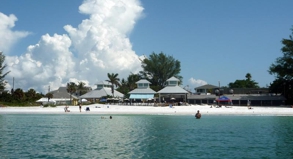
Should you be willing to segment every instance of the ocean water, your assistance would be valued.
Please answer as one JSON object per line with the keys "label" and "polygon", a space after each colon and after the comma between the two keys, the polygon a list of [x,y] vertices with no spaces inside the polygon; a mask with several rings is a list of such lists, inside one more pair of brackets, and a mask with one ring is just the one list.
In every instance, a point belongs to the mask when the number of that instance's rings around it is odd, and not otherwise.
{"label": "ocean water", "polygon": [[[13,115],[0,115],[0,159],[13,158],[19,159],[32,158],[85,158],[90,159],[94,158],[115,159],[136,159],[140,158],[147,159],[167,159],[219,158],[224,159],[235,158],[293,158],[293,117],[277,116],[203,116],[200,120],[196,119],[192,116],[156,115],[113,115],[113,119],[109,120],[109,116],[80,114],[44,115],[15,114]],[[108,119],[102,119],[103,116]]]}

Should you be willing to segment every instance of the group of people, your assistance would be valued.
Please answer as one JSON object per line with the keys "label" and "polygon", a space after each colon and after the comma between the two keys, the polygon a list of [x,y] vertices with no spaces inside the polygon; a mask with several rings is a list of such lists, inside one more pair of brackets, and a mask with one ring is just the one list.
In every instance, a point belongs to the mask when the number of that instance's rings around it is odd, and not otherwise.
{"label": "group of people", "polygon": [[[101,119],[107,119],[107,118],[102,116]],[[112,116],[110,116],[109,119],[112,119]]]}
{"label": "group of people", "polygon": [[69,108],[70,107],[66,105],[64,108],[65,113],[66,112],[70,112]]}
{"label": "group of people", "polygon": [[[70,107],[66,105],[64,108],[65,113],[66,112],[70,112],[69,108]],[[82,107],[80,103],[79,105],[79,109],[81,113],[81,111]]]}

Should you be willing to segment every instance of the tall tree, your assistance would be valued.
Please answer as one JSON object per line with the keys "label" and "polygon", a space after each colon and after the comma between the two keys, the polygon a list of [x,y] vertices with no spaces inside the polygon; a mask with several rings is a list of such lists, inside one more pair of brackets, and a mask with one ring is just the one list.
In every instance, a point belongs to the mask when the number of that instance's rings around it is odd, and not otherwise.
{"label": "tall tree", "polygon": [[79,95],[81,96],[86,88],[85,85],[85,83],[80,81],[79,83],[78,81],[77,88],[78,92],[79,90]]}
{"label": "tall tree", "polygon": [[250,73],[247,73],[245,77],[246,77],[246,80],[250,81],[252,77]]}
{"label": "tall tree", "polygon": [[247,78],[244,80],[235,80],[235,82],[232,82],[228,84],[228,87],[231,88],[259,88],[258,83],[253,80],[252,81],[252,77],[250,73],[247,73],[245,77]]}
{"label": "tall tree", "polygon": [[127,80],[128,86],[130,90],[134,90],[137,86],[136,82],[138,82],[141,78],[139,74],[135,74],[131,73],[128,77]]}
{"label": "tall tree", "polygon": [[166,84],[166,80],[172,77],[173,76],[179,79],[181,85],[182,81],[182,76],[179,75],[181,70],[181,66],[180,61],[179,61],[173,58],[175,57],[169,56],[167,55],[162,52],[158,54],[157,54],[153,52],[149,57],[142,60],[142,65],[143,71],[140,71],[140,75],[144,78],[150,81],[152,85],[159,86],[160,89],[164,87]]}
{"label": "tall tree", "polygon": [[5,73],[4,74],[4,69],[5,69],[7,65],[3,63],[5,62],[5,56],[2,51],[1,53],[0,51],[0,91],[5,89],[5,86],[7,82],[4,80],[5,76],[11,71],[9,71]]}
{"label": "tall tree", "polygon": [[24,101],[26,97],[25,98],[25,94],[21,88],[17,88],[14,92],[13,94],[13,98],[18,101],[20,102]]}
{"label": "tall tree", "polygon": [[106,81],[110,83],[111,83],[111,91],[114,98],[114,84],[116,87],[121,85],[120,84],[119,82],[121,80],[118,78],[118,74],[116,73],[117,74],[111,73],[113,74],[108,73],[107,76],[108,74],[108,79]]}
{"label": "tall tree", "polygon": [[293,31],[293,26],[292,28],[292,35],[289,36],[289,39],[284,39],[282,40],[282,44],[284,45],[281,49],[283,56],[276,59],[275,63],[271,64],[270,68],[269,69],[269,73],[276,76],[276,78],[278,78],[286,80],[292,80],[293,76],[293,37],[292,39]]}
{"label": "tall tree", "polygon": [[37,95],[35,90],[33,89],[29,89],[25,94],[27,98],[28,101],[31,101],[36,99],[36,95]]}
{"label": "tall tree", "polygon": [[293,84],[293,37],[292,39],[293,33],[293,27],[291,28],[292,34],[291,36],[290,34],[288,39],[282,39],[281,44],[282,42],[283,46],[281,49],[283,56],[277,58],[275,62],[270,66],[268,71],[271,75],[275,75],[275,81],[271,84],[270,89],[271,91],[278,90],[282,90],[283,94],[287,99],[287,104],[293,104],[293,92],[291,91],[291,87],[293,87],[292,82]]}
{"label": "tall tree", "polygon": [[48,103],[49,101],[49,100],[53,98],[53,94],[49,92],[50,93],[48,93],[45,95],[48,99]]}
{"label": "tall tree", "polygon": [[77,88],[77,85],[73,82],[69,82],[71,83],[67,83],[67,92],[70,93],[70,104],[72,104],[72,101],[71,103],[72,100],[71,101],[72,98],[72,94],[76,92]]}
{"label": "tall tree", "polygon": [[129,91],[128,83],[127,80],[126,81],[123,77],[120,84],[120,85],[117,89],[118,91],[125,95],[127,95],[127,94]]}

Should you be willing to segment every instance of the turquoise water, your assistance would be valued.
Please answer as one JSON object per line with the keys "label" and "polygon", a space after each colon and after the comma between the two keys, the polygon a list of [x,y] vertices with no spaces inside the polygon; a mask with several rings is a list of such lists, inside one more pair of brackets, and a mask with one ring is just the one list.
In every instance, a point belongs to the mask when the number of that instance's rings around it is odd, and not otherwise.
{"label": "turquoise water", "polygon": [[112,119],[101,119],[101,115],[75,115],[71,114],[57,115],[37,115],[20,114],[16,115],[0,115],[0,158],[96,158],[115,159],[119,158],[124,159],[130,158],[134,159],[141,158],[162,159],[166,158],[170,159],[177,158],[187,159],[194,158],[285,158],[293,158],[293,117],[261,116],[205,116],[198,120],[191,116],[145,115],[114,115]]}

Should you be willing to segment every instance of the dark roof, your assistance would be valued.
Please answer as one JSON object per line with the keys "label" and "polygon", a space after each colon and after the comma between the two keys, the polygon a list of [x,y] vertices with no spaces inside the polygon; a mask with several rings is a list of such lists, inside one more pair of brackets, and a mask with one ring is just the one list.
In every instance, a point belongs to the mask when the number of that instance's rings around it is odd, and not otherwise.
{"label": "dark roof", "polygon": [[211,89],[218,88],[220,87],[209,84],[204,85],[199,87],[194,88],[196,89]]}
{"label": "dark roof", "polygon": [[[67,87],[59,87],[58,90],[50,91],[52,92],[49,92],[53,94],[53,98],[70,98],[70,93],[67,92]],[[76,94],[72,94],[72,98],[76,98],[76,99],[78,98],[74,95]]]}

